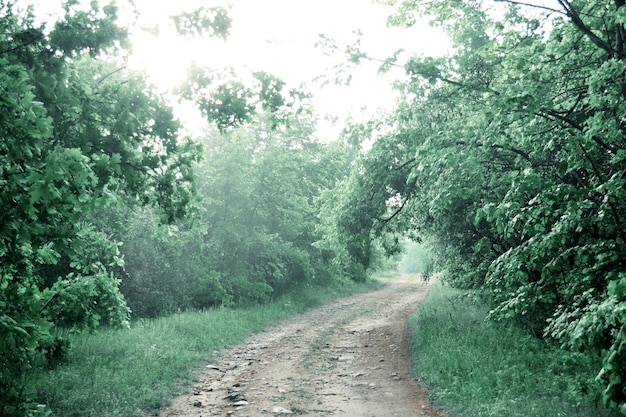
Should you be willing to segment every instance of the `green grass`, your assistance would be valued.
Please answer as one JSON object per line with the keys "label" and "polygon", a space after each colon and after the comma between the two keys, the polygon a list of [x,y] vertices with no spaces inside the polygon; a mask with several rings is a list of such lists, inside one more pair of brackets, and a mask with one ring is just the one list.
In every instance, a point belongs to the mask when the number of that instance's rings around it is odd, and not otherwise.
{"label": "green grass", "polygon": [[432,390],[432,399],[448,411],[451,417],[461,416],[466,417],[604,417],[620,415],[594,406],[593,396],[582,392],[595,390],[587,384],[595,376],[598,364],[579,354],[565,352],[554,346],[541,342],[517,328],[506,323],[486,321],[487,309],[470,294],[460,292],[444,287],[437,287],[409,322],[414,368],[416,375],[427,383]]}
{"label": "green grass", "polygon": [[184,391],[195,378],[195,370],[211,361],[213,352],[235,344],[253,333],[260,331],[270,324],[335,298],[357,292],[371,290],[380,285],[374,281],[363,284],[347,284],[341,287],[329,288],[309,288],[292,295],[281,298],[272,303],[243,309],[219,309],[203,312],[182,313],[159,319],[137,321],[127,330],[106,329],[90,334],[70,335],[71,346],[66,363],[48,371],[36,371],[29,375],[29,391],[36,401],[47,404],[52,416],[75,417],[130,417],[156,413],[176,395]]}

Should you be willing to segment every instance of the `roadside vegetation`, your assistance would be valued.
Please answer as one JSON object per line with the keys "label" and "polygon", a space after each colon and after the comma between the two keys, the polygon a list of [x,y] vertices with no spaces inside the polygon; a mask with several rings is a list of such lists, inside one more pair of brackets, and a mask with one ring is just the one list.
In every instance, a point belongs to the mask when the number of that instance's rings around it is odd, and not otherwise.
{"label": "roadside vegetation", "polygon": [[[346,264],[355,263],[367,269],[378,242],[391,254],[398,250],[404,236],[431,243],[436,266],[442,281],[455,288],[479,292],[487,304],[490,320],[514,323],[540,341],[560,347],[563,362],[582,353],[594,367],[581,387],[594,391],[603,406],[626,413],[626,166],[626,38],[625,2],[565,0],[539,2],[472,0],[414,1],[384,0],[394,8],[388,23],[402,27],[422,24],[423,18],[449,35],[452,51],[441,57],[415,56],[398,63],[398,56],[382,61],[381,72],[399,67],[407,73],[407,81],[396,85],[399,97],[394,114],[352,129],[373,143],[360,157],[348,178],[339,182],[334,197],[323,205],[336,232],[324,238],[341,243]],[[343,52],[352,63],[373,59],[357,42],[343,49],[329,42],[329,49]]]}
{"label": "roadside vegetation", "polygon": [[[27,7],[20,1],[0,1],[0,207],[0,416],[45,415],[51,409],[57,415],[87,415],[100,400],[126,404],[109,389],[163,390],[193,361],[186,353],[146,376],[145,386],[118,380],[120,375],[139,376],[139,368],[123,362],[140,348],[139,356],[152,352],[125,330],[149,317],[164,321],[139,325],[139,329],[162,325],[169,315],[186,322],[178,313],[190,311],[223,311],[273,303],[293,295],[295,306],[304,301],[311,288],[334,288],[348,281],[366,281],[365,274],[354,275],[338,261],[334,247],[318,243],[325,232],[319,212],[323,194],[348,173],[358,145],[341,141],[323,143],[315,136],[316,115],[307,92],[260,70],[238,74],[232,69],[190,67],[187,81],[166,94],[150,83],[145,73],[129,69],[129,28],[120,24],[117,4],[68,0],[58,16],[48,16],[42,23],[35,6]],[[205,36],[207,42],[227,39],[231,22],[225,7],[202,8],[172,16],[169,23],[181,37]],[[184,101],[207,119],[205,128],[190,135],[174,115],[173,105]],[[85,395],[83,403],[75,402],[85,386],[71,375],[87,373],[92,365],[102,391]],[[50,387],[32,389],[33,379],[50,381]],[[251,328],[233,332],[233,338],[254,330],[254,320]],[[152,393],[143,396],[143,406],[150,407]],[[209,352],[231,341],[219,339]],[[49,366],[58,368],[49,376],[42,370]],[[154,341],[159,349],[172,345]],[[67,374],[73,382],[61,383]],[[118,7],[134,7],[130,1]],[[59,404],[69,400],[67,409]]]}
{"label": "roadside vegetation", "polygon": [[455,290],[447,286],[436,286],[408,323],[411,340],[411,354],[415,375],[431,389],[431,399],[454,417],[613,417],[621,415],[616,410],[610,411],[601,406],[598,386],[588,384],[594,379],[599,360],[580,353],[570,352],[566,354],[551,341],[541,341],[511,322],[487,320],[489,309],[475,292]]}

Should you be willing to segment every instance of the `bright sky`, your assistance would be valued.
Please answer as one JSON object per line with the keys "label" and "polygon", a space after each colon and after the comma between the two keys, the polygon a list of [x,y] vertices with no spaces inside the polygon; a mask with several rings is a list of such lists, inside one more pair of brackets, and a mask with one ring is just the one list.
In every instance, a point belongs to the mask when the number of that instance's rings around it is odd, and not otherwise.
{"label": "bright sky", "polygon": [[[362,47],[371,56],[384,59],[400,48],[413,53],[439,56],[445,52],[447,45],[438,32],[424,24],[409,30],[386,27],[386,19],[389,13],[383,6],[371,4],[370,0],[231,0],[232,9],[229,14],[233,21],[230,36],[226,42],[217,39],[187,40],[176,35],[173,30],[166,27],[167,16],[185,11],[191,11],[200,6],[229,5],[225,2],[193,0],[134,0],[142,14],[141,19],[144,26],[160,25],[161,32],[158,38],[145,33],[134,36],[135,58],[132,64],[146,70],[157,84],[165,88],[173,86],[184,78],[187,66],[192,62],[217,69],[229,66],[236,68],[244,67],[256,71],[263,70],[279,77],[295,87],[305,82],[315,97],[315,105],[321,113],[337,116],[341,119],[350,116],[359,117],[392,107],[394,98],[390,85],[393,79],[405,76],[400,68],[385,76],[377,75],[377,64],[363,65],[353,73],[353,81],[349,87],[325,86],[312,81],[315,77],[329,73],[328,69],[339,62],[343,57],[327,57],[321,48],[314,47],[320,33],[324,33],[337,40],[339,45],[345,45],[356,39],[352,31],[359,29],[363,32]],[[338,129],[325,124],[321,126],[322,135],[335,135]],[[367,106],[367,113],[361,110]]]}
{"label": "bright sky", "polygon": [[[215,69],[229,67],[268,72],[285,80],[290,88],[306,82],[308,91],[314,94],[314,103],[319,113],[335,116],[342,120],[351,116],[357,119],[392,108],[394,100],[391,84],[393,80],[404,77],[402,69],[396,69],[383,76],[377,74],[378,65],[374,63],[363,64],[353,72],[351,85],[347,87],[329,85],[322,87],[320,82],[312,81],[316,77],[331,73],[330,68],[346,58],[339,55],[328,57],[321,48],[314,48],[321,32],[337,40],[338,45],[344,46],[357,39],[352,32],[358,29],[363,33],[362,48],[369,56],[384,59],[403,48],[409,54],[440,56],[446,52],[448,45],[443,36],[425,23],[409,29],[387,28],[386,19],[390,12],[384,7],[367,0],[133,0],[140,13],[139,22],[131,28],[134,54],[130,64],[135,68],[145,70],[156,85],[166,91],[184,79],[188,65],[192,62]],[[168,24],[168,16],[202,7],[231,6],[229,14],[232,20],[231,34],[226,42],[216,39],[200,39],[190,40],[177,36],[172,26]],[[34,3],[36,10],[44,15],[60,11],[61,0],[23,0],[28,3]],[[189,109],[178,108],[178,115],[192,131],[201,127],[200,118]],[[339,132],[341,126],[331,127],[329,123],[321,123],[319,136],[330,139]],[[157,37],[140,29],[157,26],[161,29]],[[118,5],[123,6],[125,0],[117,0]]]}

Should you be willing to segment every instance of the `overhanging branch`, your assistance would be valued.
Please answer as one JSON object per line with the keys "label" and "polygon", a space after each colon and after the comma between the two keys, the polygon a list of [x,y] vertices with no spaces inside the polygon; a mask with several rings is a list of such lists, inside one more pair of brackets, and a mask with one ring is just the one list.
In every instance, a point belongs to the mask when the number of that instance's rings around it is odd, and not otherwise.
{"label": "overhanging branch", "polygon": [[523,2],[522,1],[504,0],[495,0],[493,1],[518,5],[522,6],[535,8],[545,10],[552,12],[561,14],[567,16],[567,13],[562,10],[555,9],[542,5],[535,4]]}
{"label": "overhanging branch", "polygon": [[405,198],[400,206],[396,209],[392,215],[386,218],[379,218],[378,220],[385,224],[391,221],[398,215],[399,215],[407,203],[409,199]]}

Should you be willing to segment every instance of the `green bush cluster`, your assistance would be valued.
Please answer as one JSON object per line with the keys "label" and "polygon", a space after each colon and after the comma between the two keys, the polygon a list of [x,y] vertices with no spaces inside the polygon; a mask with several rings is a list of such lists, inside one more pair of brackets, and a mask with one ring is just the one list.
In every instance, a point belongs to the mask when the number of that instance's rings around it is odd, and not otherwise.
{"label": "green bush cluster", "polygon": [[135,317],[153,317],[178,311],[266,302],[303,285],[323,284],[339,278],[343,273],[331,266],[332,252],[315,246],[321,235],[316,229],[319,222],[317,214],[320,190],[331,188],[346,164],[341,146],[321,144],[312,139],[310,128],[301,122],[284,131],[273,130],[260,119],[255,126],[241,126],[230,131],[210,133],[204,141],[204,160],[195,165],[197,184],[197,199],[192,217],[163,227],[152,209],[110,212],[105,216],[113,225],[120,222],[114,218],[124,218],[129,221],[122,227],[112,231],[123,244],[120,248],[125,267],[119,271],[122,291]]}

